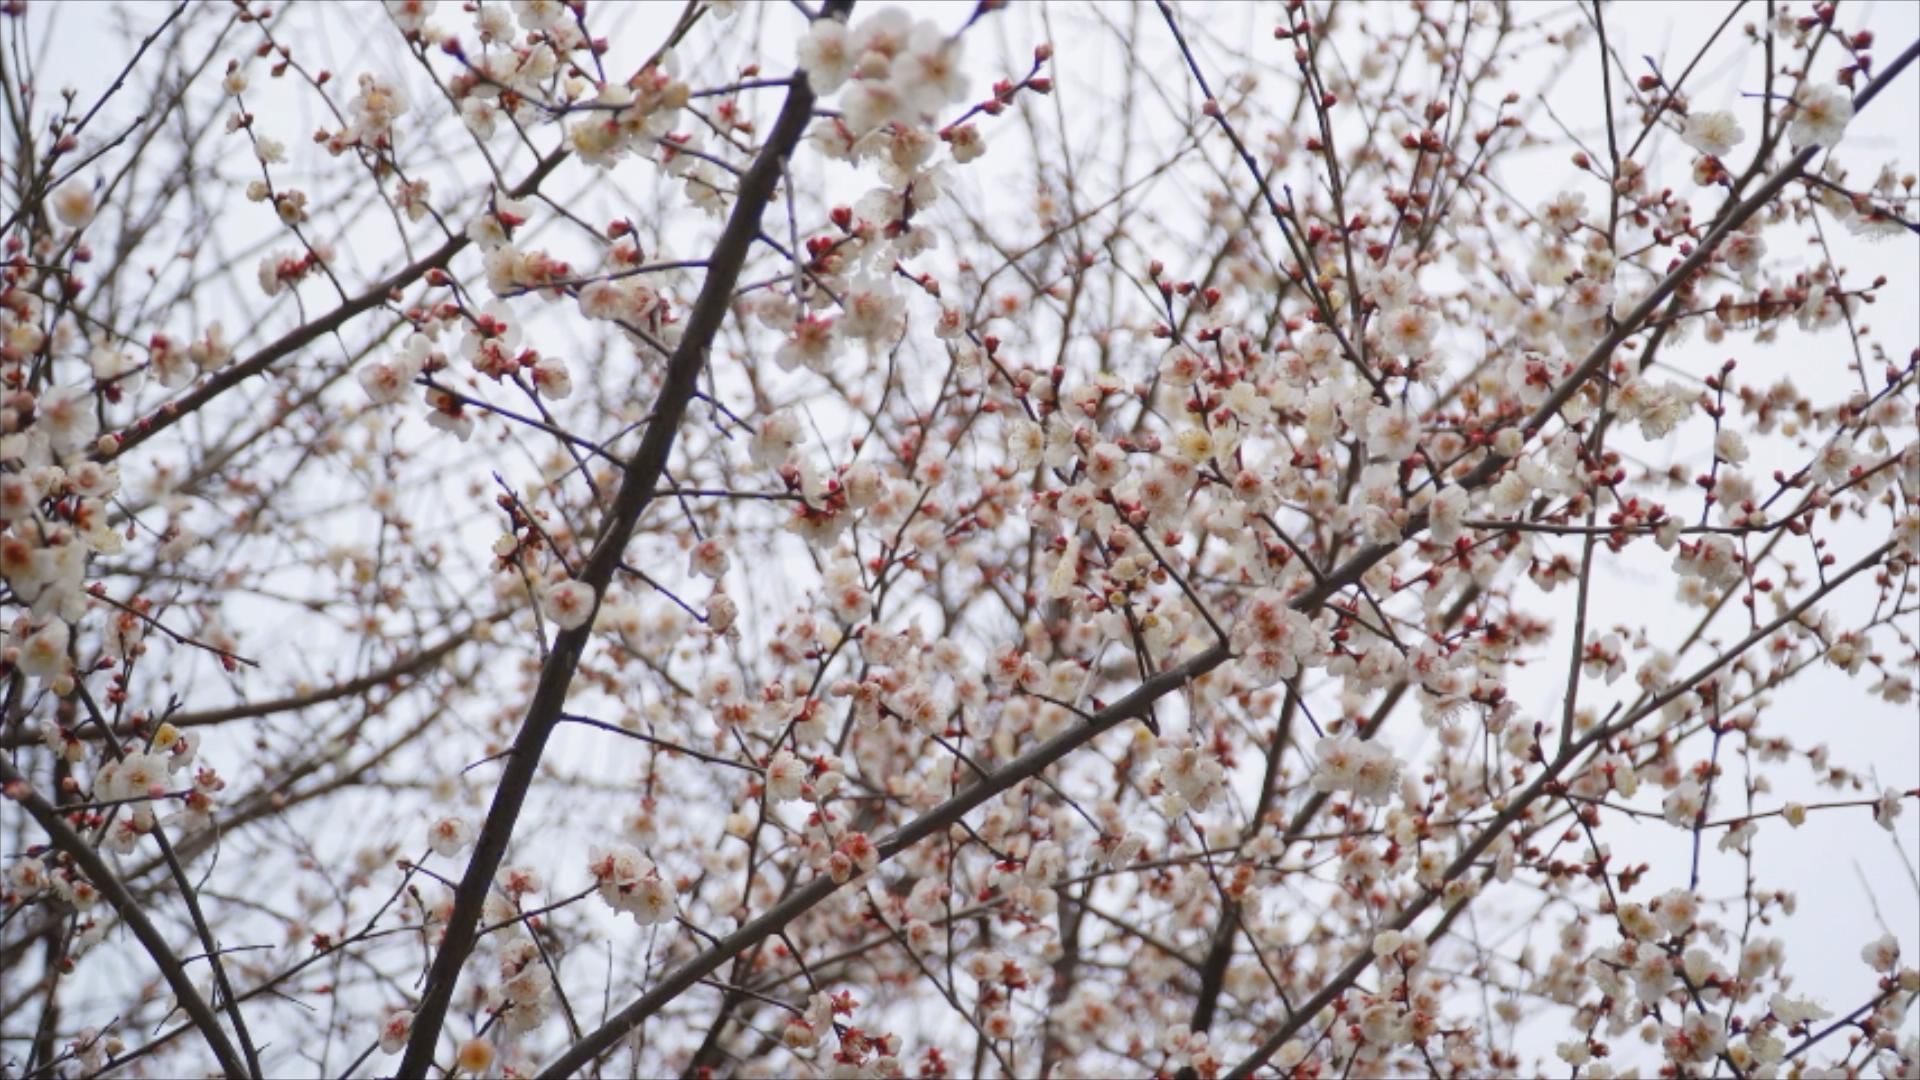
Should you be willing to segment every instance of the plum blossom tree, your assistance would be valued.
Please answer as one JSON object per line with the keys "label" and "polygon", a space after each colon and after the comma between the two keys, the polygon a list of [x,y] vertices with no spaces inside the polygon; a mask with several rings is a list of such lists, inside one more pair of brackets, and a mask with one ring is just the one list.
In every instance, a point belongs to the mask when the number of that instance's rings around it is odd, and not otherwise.
{"label": "plum blossom tree", "polygon": [[[1610,4],[933,4],[386,0],[383,8],[209,0],[101,11],[0,2],[5,154],[0,260],[1,1066],[9,1076],[829,1076],[1914,1075],[1920,1067],[1914,895],[1920,507],[1917,143],[1859,134],[1913,98],[1920,44],[1877,41],[1900,16],[1860,4],[1734,3],[1666,55],[1634,55]],[[1871,854],[1867,888],[1896,891],[1880,927],[1844,916],[1804,838]]]}

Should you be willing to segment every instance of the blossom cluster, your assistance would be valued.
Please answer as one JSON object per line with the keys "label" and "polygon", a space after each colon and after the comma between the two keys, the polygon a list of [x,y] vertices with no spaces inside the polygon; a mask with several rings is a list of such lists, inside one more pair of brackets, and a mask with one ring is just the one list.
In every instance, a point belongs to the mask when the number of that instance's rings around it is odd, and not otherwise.
{"label": "blossom cluster", "polygon": [[[7,87],[39,123],[20,125],[23,207],[0,231],[0,672],[9,815],[0,960],[39,972],[24,1072],[172,1067],[269,1074],[344,1036],[369,1070],[515,1073],[1362,1075],[1910,1073],[1920,1058],[1910,941],[1852,927],[1822,869],[1911,836],[1918,782],[1893,755],[1920,668],[1920,379],[1897,272],[1856,267],[1911,241],[1918,180],[1863,130],[1909,82],[1850,8],[1792,6],[1602,87],[1568,124],[1512,72],[1607,58],[1633,30],[1573,10],[1515,22],[1497,4],[1413,11],[1277,2],[1255,39],[1224,38],[1198,8],[696,4],[658,21],[572,0],[392,1],[364,48],[322,63],[329,11],[238,2],[221,16],[185,7],[154,31],[153,49],[213,58],[182,85],[129,66],[166,115],[113,134],[79,103]],[[1750,96],[1710,95],[1703,84],[1740,48],[1769,58]],[[1847,936],[1862,962],[1822,965],[1804,942]],[[129,1051],[132,1030],[189,1025]]]}

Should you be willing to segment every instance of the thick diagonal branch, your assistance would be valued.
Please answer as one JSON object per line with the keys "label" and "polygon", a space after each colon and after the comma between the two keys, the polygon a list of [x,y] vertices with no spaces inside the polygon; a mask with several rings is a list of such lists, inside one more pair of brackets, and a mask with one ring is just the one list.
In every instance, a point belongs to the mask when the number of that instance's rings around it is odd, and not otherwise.
{"label": "thick diagonal branch", "polygon": [[[1224,646],[1217,645],[1187,662],[1148,679],[1121,700],[1094,714],[1088,723],[1069,729],[914,820],[879,845],[881,863],[943,830],[975,808],[1040,772],[1124,720],[1141,714],[1153,702],[1230,659]],[[571,1076],[611,1049],[619,1040],[723,964],[781,929],[834,894],[840,885],[822,875],[680,967],[546,1067],[541,1077]],[[1537,433],[1579,388],[1602,369],[1607,358],[1675,288],[1703,265],[1722,239],[1781,189],[1787,181],[1777,177],[1712,232],[1694,254],[1673,271],[1526,422],[1528,434]],[[1407,525],[1400,542],[1367,546],[1293,602],[1295,609],[1311,612],[1340,590],[1357,582],[1372,566],[1425,526],[1425,514],[1417,514]],[[1486,485],[1508,462],[1507,458],[1491,455],[1460,483],[1470,488]],[[1799,153],[1783,172],[1796,174],[1815,156],[1815,147]],[[1492,830],[1481,841],[1491,843],[1499,830]]]}
{"label": "thick diagonal branch", "polygon": [[[1219,643],[1183,663],[1147,679],[1122,698],[1094,713],[1085,723],[1058,734],[1001,769],[986,776],[895,832],[877,845],[881,863],[891,859],[931,836],[939,835],[973,809],[1038,774],[1097,736],[1132,718],[1141,717],[1154,702],[1224,663],[1230,656],[1223,644]],[[824,873],[794,891],[785,899],[683,965],[568,1050],[539,1074],[544,1079],[574,1074],[613,1047],[625,1035],[733,957],[770,936],[835,893],[842,885]]]}
{"label": "thick diagonal branch", "polygon": [[[1669,690],[1613,724],[1602,724],[1560,750],[1547,764],[1546,769],[1521,791],[1509,797],[1501,811],[1466,845],[1442,873],[1441,882],[1401,909],[1385,928],[1405,932],[1444,895],[1444,885],[1458,879],[1541,798],[1557,790],[1566,773],[1588,749],[1602,745],[1656,712],[1670,699],[1696,686],[1767,638],[1795,622],[1850,579],[1879,565],[1894,549],[1890,540],[1869,552],[1772,621],[1760,627],[1684,679],[1677,680]],[[1350,989],[1354,982],[1377,962],[1369,949],[1361,949],[1333,978],[1324,983],[1314,996],[1290,1012],[1286,1020],[1251,1054],[1228,1073],[1229,1080],[1249,1077],[1291,1038]]]}
{"label": "thick diagonal branch", "polygon": [[[1690,255],[1663,279],[1595,348],[1525,424],[1530,437],[1584,384],[1602,369],[1616,348],[1634,333],[1639,332],[1662,303],[1713,256],[1722,241],[1773,200],[1777,194],[1801,174],[1823,148],[1812,143],[1799,151],[1751,196],[1726,213]],[[1351,985],[1371,965],[1372,957],[1364,955],[1357,957],[1310,1000],[1291,1013],[1287,1021],[1229,1073],[1229,1077],[1246,1077],[1264,1064],[1287,1040]],[[1544,773],[1518,795],[1462,854],[1446,875],[1449,881],[1548,789],[1548,785],[1596,736],[1586,739],[1563,747]],[[1828,579],[1823,587],[1788,614],[1728,652],[1702,673],[1677,685],[1685,688],[1808,608],[1848,578],[1878,563],[1892,547],[1884,544],[1841,575]],[[1855,111],[1865,106],[1920,56],[1920,40],[1910,45],[1854,99]],[[1462,482],[1471,486],[1485,482],[1506,464],[1506,458],[1491,454]],[[1438,896],[1431,891],[1401,913],[1392,928],[1405,930]],[[1650,713],[1653,706],[1646,706],[1615,726],[1598,728],[1599,735],[1616,734]]]}
{"label": "thick diagonal branch", "polygon": [[[450,237],[433,251],[345,301],[317,319],[300,324],[238,362],[223,368],[180,398],[169,402],[114,434],[112,449],[95,449],[94,460],[109,461],[119,457],[198,410],[251,377],[267,373],[277,363],[324,336],[335,332],[361,314],[392,301],[397,293],[434,270],[447,268],[454,257],[473,242],[464,232]],[[522,181],[506,194],[518,199],[532,193],[568,156],[566,149],[558,149],[541,159]]]}
{"label": "thick diagonal branch", "polygon": [[5,785],[7,797],[19,802],[59,850],[69,857],[130,928],[203,1038],[228,1077],[243,1080],[251,1074],[211,1008],[199,993],[181,961],[143,909],[99,855],[4,757],[0,757],[0,783]]}
{"label": "thick diagonal branch", "polygon": [[[611,579],[638,522],[659,487],[685,411],[694,394],[712,342],[726,314],[740,272],[788,156],[809,123],[815,97],[803,75],[796,75],[769,138],[741,179],[735,206],[707,263],[707,276],[686,320],[682,337],[671,358],[649,422],[579,578],[598,597]],[[592,629],[592,620],[559,634],[544,664],[532,700],[509,755],[489,812],[455,897],[455,905],[440,950],[436,954],[398,1076],[426,1076],[460,970],[478,938],[478,920],[491,884],[506,851],[547,740],[558,720]],[[849,10],[851,0],[827,4],[827,15]]]}
{"label": "thick diagonal branch", "polygon": [[[299,694],[193,712],[184,712],[165,717],[165,721],[177,730],[258,719],[287,712],[296,712],[377,689],[429,669],[472,640],[474,629],[495,620],[488,616],[432,645],[403,657],[385,667],[354,678]],[[110,735],[117,739],[143,734],[148,726],[125,722],[109,729],[94,725],[75,732],[77,737],[92,740]],[[39,743],[43,735],[29,728],[0,736],[0,750],[10,750]]]}

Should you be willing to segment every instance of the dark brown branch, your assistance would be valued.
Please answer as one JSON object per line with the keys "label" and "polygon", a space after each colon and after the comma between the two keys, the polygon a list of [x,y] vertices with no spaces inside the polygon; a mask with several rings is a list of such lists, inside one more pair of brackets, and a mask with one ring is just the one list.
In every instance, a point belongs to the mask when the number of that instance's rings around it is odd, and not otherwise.
{"label": "dark brown branch", "polygon": [[[257,719],[284,712],[296,711],[359,694],[433,666],[471,639],[470,628],[379,670],[309,693],[195,712],[184,712],[168,717],[167,722],[179,729],[216,725],[238,720]],[[39,742],[38,734],[17,732],[0,737],[0,749],[12,749]],[[115,738],[140,735],[146,729],[124,722],[111,730]],[[91,738],[99,734],[96,727],[75,733],[81,738]]]}
{"label": "dark brown branch", "polygon": [[71,858],[131,929],[210,1048],[224,1073],[231,1078],[245,1078],[251,1075],[211,1008],[199,993],[181,960],[175,955],[157,927],[148,918],[139,901],[135,899],[96,852],[4,757],[0,757],[0,783],[5,785],[6,797],[21,804],[59,850]]}
{"label": "dark brown branch", "polygon": [[[1822,149],[1817,144],[1804,147],[1753,194],[1726,214],[1686,260],[1664,278],[1599,344],[1526,423],[1525,432],[1533,435],[1582,385],[1602,368],[1617,347],[1643,324],[1674,290],[1710,259],[1722,241],[1797,177]],[[1612,725],[1601,725],[1580,741],[1565,744],[1538,779],[1523,790],[1451,865],[1444,878],[1451,880],[1498,836],[1588,744],[1622,730],[1743,651],[1763,633],[1770,633],[1832,591],[1841,582],[1880,561],[1891,544],[1881,546],[1844,573],[1832,579],[1776,623],[1768,625],[1694,677]],[[1371,954],[1361,953],[1298,1010],[1227,1076],[1246,1077],[1266,1062],[1289,1038],[1349,987],[1372,962]],[[1865,105],[1920,55],[1920,41],[1914,42],[1855,99],[1856,109]],[[1486,483],[1507,461],[1491,454],[1462,482],[1470,486]],[[1393,929],[1405,929],[1440,895],[1430,890],[1394,920]],[[1348,566],[1385,545],[1374,545],[1356,554]],[[1409,530],[1423,525],[1422,519],[1409,522]]]}
{"label": "dark brown branch", "polygon": [[[1673,688],[1611,724],[1599,724],[1582,737],[1563,745],[1538,777],[1510,799],[1504,809],[1484,827],[1443,872],[1440,885],[1427,890],[1392,919],[1387,928],[1404,932],[1444,894],[1445,886],[1470,869],[1474,861],[1541,798],[1559,786],[1562,775],[1589,749],[1606,743],[1748,651],[1760,641],[1792,623],[1845,582],[1879,564],[1894,547],[1890,541],[1867,553],[1842,573],[1831,578],[1770,623],[1764,625],[1686,678],[1676,681]],[[1228,1073],[1229,1080],[1248,1077],[1268,1060],[1284,1043],[1341,995],[1376,961],[1370,950],[1363,949],[1307,1002],[1289,1012],[1288,1019],[1255,1050]],[[1448,912],[1448,919],[1471,902],[1470,898]],[[1436,937],[1445,927],[1435,929]]]}
{"label": "dark brown branch", "polygon": [[[888,861],[929,837],[943,834],[947,828],[986,801],[1037,775],[1095,737],[1130,719],[1144,716],[1152,703],[1221,665],[1230,657],[1223,643],[1219,643],[1182,664],[1149,678],[1121,699],[1092,714],[1088,722],[1064,731],[909,823],[878,844],[880,862]],[[643,996],[609,1018],[600,1028],[567,1050],[538,1075],[548,1078],[565,1077],[582,1070],[656,1012],[736,955],[758,943],[831,896],[842,886],[830,876],[822,874],[664,978]]]}
{"label": "dark brown branch", "polygon": [[[365,312],[391,301],[392,295],[436,269],[443,269],[472,242],[463,232],[447,239],[435,250],[384,279],[357,296],[348,299],[320,318],[299,325],[238,363],[223,368],[180,398],[166,403],[157,410],[109,437],[117,440],[109,452],[96,448],[92,459],[105,462],[120,457],[252,376],[263,374],[277,362],[338,329]],[[508,195],[517,199],[531,193],[566,159],[568,153],[562,148],[547,155]]]}
{"label": "dark brown branch", "polygon": [[[669,363],[648,427],[622,479],[612,507],[578,580],[599,596],[615,572],[641,515],[652,502],[711,345],[728,311],[734,287],[782,171],[783,162],[806,130],[815,97],[804,77],[796,76],[768,139],[741,180],[735,205],[708,261],[708,272]],[[397,1075],[426,1076],[463,963],[477,940],[476,924],[495,874],[505,854],[547,740],[556,724],[592,630],[592,620],[556,635],[460,886],[441,948],[435,957]],[[842,14],[851,8],[851,0],[827,4],[827,15]]]}

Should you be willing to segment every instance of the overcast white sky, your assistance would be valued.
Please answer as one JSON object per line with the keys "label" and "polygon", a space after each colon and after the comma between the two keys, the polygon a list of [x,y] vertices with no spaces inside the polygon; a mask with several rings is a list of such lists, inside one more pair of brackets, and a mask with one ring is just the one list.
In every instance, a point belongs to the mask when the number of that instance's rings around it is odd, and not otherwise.
{"label": "overcast white sky", "polygon": [[[1893,836],[1871,826],[1864,811],[1843,826],[1791,830],[1776,819],[1764,824],[1755,869],[1762,883],[1790,887],[1800,895],[1799,914],[1771,930],[1786,939],[1791,965],[1805,977],[1801,988],[1840,1013],[1866,998],[1871,983],[1856,951],[1885,928],[1900,938],[1906,956],[1920,955],[1920,884],[1911,875],[1920,861],[1920,812],[1910,805]],[[1802,742],[1827,742],[1837,762],[1875,773],[1885,787],[1920,788],[1920,712],[1873,699],[1861,683],[1820,666],[1780,692],[1766,722]],[[1788,326],[1773,345],[1691,343],[1668,357],[1678,368],[1703,373],[1731,354],[1740,358],[1740,379],[1764,385],[1788,374],[1819,402],[1845,399],[1843,339],[1826,332],[1811,338]],[[1596,579],[1592,624],[1643,629],[1658,641],[1685,631],[1696,615],[1675,603],[1666,557],[1642,545],[1601,564]],[[1622,55],[1682,63],[1726,14],[1725,3],[1619,3],[1608,8],[1609,33]],[[1920,343],[1920,305],[1914,294],[1916,251],[1911,237],[1876,244],[1829,234],[1856,280],[1884,273],[1897,284],[1868,314],[1876,335],[1898,356]],[[1920,76],[1912,73],[1853,123],[1837,155],[1859,174],[1871,175],[1885,159],[1920,167]],[[110,16],[105,4],[66,4],[43,72],[77,87],[88,101],[117,67],[102,58],[121,47],[102,30]],[[1742,18],[1694,81],[1696,104],[1753,114],[1756,105],[1740,96],[1760,86],[1758,56],[1735,41]],[[1595,54],[1590,49],[1553,84],[1553,111],[1591,146],[1604,137]],[[1090,33],[1061,40],[1055,63],[1065,107],[1116,67],[1110,41]],[[1001,63],[993,44],[1003,40],[1018,57],[1038,42],[1039,17],[1016,11],[981,31],[969,48],[978,93]],[[379,11],[367,4],[340,7],[322,24],[329,32],[313,46],[336,57],[339,71],[350,76],[356,62],[356,38],[370,27],[386,33]],[[1634,836],[1646,849],[1627,853],[1655,864],[1651,893],[1684,884],[1686,837],[1666,827],[1647,827]],[[1188,21],[1203,22],[1217,39],[1256,41],[1270,28],[1270,11],[1250,5],[1218,4],[1185,9]],[[1877,31],[1883,58],[1920,34],[1920,3],[1863,3],[1846,9]],[[1503,176],[1525,204],[1538,205],[1576,176],[1558,148]],[[653,3],[605,8],[594,16],[624,20],[619,37],[634,48],[648,48],[680,5]],[[1548,711],[1561,699],[1565,669],[1552,663],[1513,671],[1511,685],[1518,701],[1529,710]],[[1737,896],[1743,867],[1738,857],[1708,847],[1706,893]],[[990,184],[995,171],[1024,176],[1026,147],[1020,137],[995,140],[988,164],[972,182]],[[1551,75],[1544,60],[1510,70],[1502,84],[1528,96]],[[1787,782],[1761,804],[1827,797],[1807,783],[1803,772],[1785,771]],[[966,19],[972,3],[909,3],[914,12],[954,25]],[[1704,442],[1684,438],[1660,451],[1682,461],[1704,462]],[[1101,116],[1085,133],[1090,140],[1111,124],[1167,122],[1167,118]],[[1856,612],[1871,596],[1859,588],[1842,594],[1836,609]],[[1617,852],[1628,849],[1628,826],[1611,828]],[[767,14],[777,27],[793,21],[788,10]],[[1523,13],[1559,9],[1563,5],[1521,4]],[[1074,22],[1070,11],[1056,20],[1055,35]],[[445,2],[441,21],[459,18]],[[1226,69],[1226,57],[1213,56],[1216,72]],[[1151,62],[1173,63],[1170,49]],[[379,252],[356,253],[370,265]],[[786,49],[772,33],[773,53]],[[1548,655],[1566,655],[1558,641]]]}

